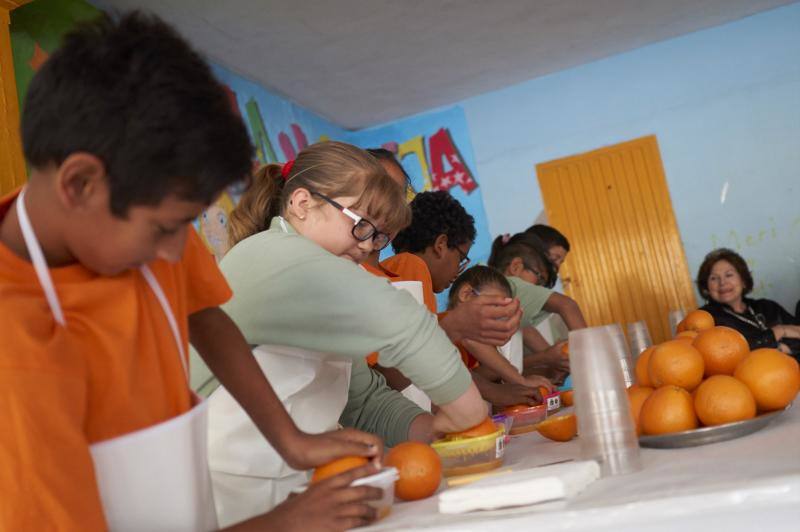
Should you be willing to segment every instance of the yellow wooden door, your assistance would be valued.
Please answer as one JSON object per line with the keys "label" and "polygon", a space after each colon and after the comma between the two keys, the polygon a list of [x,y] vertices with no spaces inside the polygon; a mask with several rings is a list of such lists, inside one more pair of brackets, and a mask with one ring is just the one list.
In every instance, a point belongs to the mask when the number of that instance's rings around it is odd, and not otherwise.
{"label": "yellow wooden door", "polygon": [[9,14],[11,10],[30,1],[28,0],[0,0],[0,196],[23,184],[27,178],[19,132],[19,109],[9,30],[10,21]]}
{"label": "yellow wooden door", "polygon": [[586,153],[539,164],[536,169],[549,223],[565,234],[571,242],[571,251],[560,270],[566,293],[577,301],[591,326],[620,322],[624,330],[627,323],[646,320],[654,343],[670,338],[668,318],[670,310],[696,308],[696,299],[674,215],[655,136],[648,136]]}

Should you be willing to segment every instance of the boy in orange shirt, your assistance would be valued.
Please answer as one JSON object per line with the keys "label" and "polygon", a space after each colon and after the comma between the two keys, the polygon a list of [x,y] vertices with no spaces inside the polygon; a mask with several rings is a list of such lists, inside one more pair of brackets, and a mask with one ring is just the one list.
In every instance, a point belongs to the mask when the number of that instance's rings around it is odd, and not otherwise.
{"label": "boy in orange shirt", "polygon": [[[30,82],[22,119],[23,146],[32,173],[26,187],[0,200],[0,312],[4,324],[0,360],[0,416],[5,421],[0,441],[0,530],[103,530],[108,528],[194,530],[215,528],[205,452],[205,408],[188,389],[186,352],[189,340],[217,376],[244,407],[265,436],[295,469],[310,468],[350,454],[379,458],[382,444],[376,437],[352,430],[316,435],[305,434],[294,425],[256,363],[240,331],[218,306],[231,296],[230,290],[190,224],[227,186],[249,174],[251,149],[243,123],[231,112],[227,97],[202,59],[167,25],[155,18],[133,13],[113,22],[105,18],[71,33]],[[376,471],[370,464],[314,486],[268,513],[236,527],[283,530],[354,527],[370,522],[375,513],[365,502],[381,496],[378,489],[348,487],[352,480]]]}

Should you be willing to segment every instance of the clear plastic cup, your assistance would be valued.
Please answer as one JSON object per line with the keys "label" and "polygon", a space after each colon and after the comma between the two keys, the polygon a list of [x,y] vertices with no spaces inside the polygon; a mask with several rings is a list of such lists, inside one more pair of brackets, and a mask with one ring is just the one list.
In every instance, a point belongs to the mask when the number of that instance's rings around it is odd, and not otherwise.
{"label": "clear plastic cup", "polygon": [[646,321],[639,321],[637,322],[628,324],[628,336],[630,347],[630,349],[634,362],[641,353],[643,351],[652,345],[652,341]]}
{"label": "clear plastic cup", "polygon": [[619,352],[619,342],[614,327],[607,326],[571,331],[569,337],[575,408],[578,424],[578,432],[582,458],[596,460],[600,464],[603,475],[613,475],[631,473],[642,469],[638,441],[634,421],[630,410]]}
{"label": "clear plastic cup", "polygon": [[625,337],[619,324],[612,324],[601,327],[607,331],[611,339],[613,352],[619,361],[626,387],[635,383],[635,365]]}
{"label": "clear plastic cup", "polygon": [[671,310],[669,314],[669,324],[672,338],[676,335],[677,331],[677,325],[685,318],[686,314],[685,310],[681,309]]}

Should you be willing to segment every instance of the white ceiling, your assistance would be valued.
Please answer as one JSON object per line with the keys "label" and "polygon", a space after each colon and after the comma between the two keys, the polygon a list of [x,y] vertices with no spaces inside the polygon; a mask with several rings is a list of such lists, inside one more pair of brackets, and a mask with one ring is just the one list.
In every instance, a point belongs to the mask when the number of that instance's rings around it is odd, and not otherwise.
{"label": "white ceiling", "polygon": [[123,10],[135,8],[149,9],[171,22],[212,60],[345,127],[353,129],[373,125],[418,112],[704,28],[719,25],[796,0],[328,0],[90,0],[98,6]]}

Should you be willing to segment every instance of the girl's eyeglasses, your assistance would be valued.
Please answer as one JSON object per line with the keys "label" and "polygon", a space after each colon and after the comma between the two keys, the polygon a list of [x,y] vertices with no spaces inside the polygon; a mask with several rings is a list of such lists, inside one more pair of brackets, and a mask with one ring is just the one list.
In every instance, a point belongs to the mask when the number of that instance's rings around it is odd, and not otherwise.
{"label": "girl's eyeglasses", "polygon": [[374,249],[381,250],[388,246],[391,240],[389,235],[380,231],[369,221],[353,212],[332,199],[318,192],[308,189],[311,194],[320,198],[334,207],[353,220],[354,224],[351,232],[355,239],[362,242],[367,240],[372,239]]}

